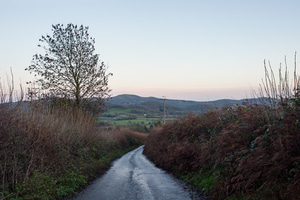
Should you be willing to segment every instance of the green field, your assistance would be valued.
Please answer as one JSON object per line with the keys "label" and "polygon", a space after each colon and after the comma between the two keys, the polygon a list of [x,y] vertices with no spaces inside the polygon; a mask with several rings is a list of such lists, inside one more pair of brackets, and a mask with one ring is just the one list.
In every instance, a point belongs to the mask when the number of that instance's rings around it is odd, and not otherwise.
{"label": "green field", "polygon": [[[101,114],[98,121],[106,126],[124,126],[133,129],[137,129],[138,127],[141,132],[144,128],[146,132],[147,131],[152,127],[163,123],[163,114],[161,111],[155,112],[149,112],[141,110],[128,108],[116,108],[114,107],[109,109],[105,112]],[[165,117],[166,122],[171,121],[179,117],[177,116],[170,116],[166,115],[166,119]]]}
{"label": "green field", "polygon": [[144,125],[153,124],[155,122],[160,121],[158,120],[162,121],[162,119],[160,118],[143,118],[129,119],[116,119],[108,117],[100,117],[99,120],[103,122],[104,121],[108,121],[112,122],[112,124],[116,126],[119,125],[124,125],[124,126],[132,124],[140,124]]}
{"label": "green field", "polygon": [[109,114],[113,115],[120,114],[128,114],[133,110],[131,109],[117,108],[110,108],[110,109],[103,113],[103,115]]}

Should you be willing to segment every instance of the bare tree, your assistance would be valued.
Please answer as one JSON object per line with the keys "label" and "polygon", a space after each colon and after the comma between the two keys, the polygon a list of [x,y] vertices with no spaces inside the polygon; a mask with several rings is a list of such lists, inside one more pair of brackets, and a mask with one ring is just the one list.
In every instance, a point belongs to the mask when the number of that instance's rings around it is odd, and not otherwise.
{"label": "bare tree", "polygon": [[74,99],[77,106],[81,106],[85,103],[90,102],[96,103],[99,105],[103,105],[105,98],[110,96],[110,90],[108,87],[108,80],[109,76],[112,76],[112,73],[107,73],[107,68],[103,62],[100,62],[99,55],[94,53],[95,49],[94,45],[95,39],[89,36],[88,27],[80,26],[69,24],[66,27],[62,24],[52,25],[53,35],[42,36],[42,37],[39,41],[46,44],[45,47],[39,44],[38,47],[42,47],[45,51],[45,55],[35,54],[33,57],[31,65],[25,69],[32,73],[37,77],[36,82],[45,96],[47,96],[70,99]]}

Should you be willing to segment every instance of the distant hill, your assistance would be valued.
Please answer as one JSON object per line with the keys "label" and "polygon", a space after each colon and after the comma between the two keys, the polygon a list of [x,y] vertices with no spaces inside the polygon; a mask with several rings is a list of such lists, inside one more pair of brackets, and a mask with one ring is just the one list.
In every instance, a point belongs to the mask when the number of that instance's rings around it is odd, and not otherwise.
{"label": "distant hill", "polygon": [[163,99],[161,99],[153,97],[141,97],[136,95],[128,94],[123,94],[111,98],[110,100],[109,98],[109,102],[113,103],[122,104],[126,104],[130,105],[135,104],[141,104],[143,103],[152,101],[163,102]]}
{"label": "distant hill", "polygon": [[[175,112],[186,113],[188,112],[201,113],[213,108],[217,107],[230,106],[238,104],[242,104],[243,102],[250,101],[254,101],[254,99],[245,100],[247,99],[238,100],[226,99],[211,101],[206,101],[204,102],[196,101],[178,100],[170,99],[166,99],[166,109],[169,112]],[[163,107],[164,100],[163,98],[149,97],[141,97],[136,95],[128,94],[124,94],[113,97],[108,100],[108,105],[107,103],[108,108],[116,107],[121,108],[141,109],[149,111],[153,110],[157,111],[158,110],[162,111]]]}

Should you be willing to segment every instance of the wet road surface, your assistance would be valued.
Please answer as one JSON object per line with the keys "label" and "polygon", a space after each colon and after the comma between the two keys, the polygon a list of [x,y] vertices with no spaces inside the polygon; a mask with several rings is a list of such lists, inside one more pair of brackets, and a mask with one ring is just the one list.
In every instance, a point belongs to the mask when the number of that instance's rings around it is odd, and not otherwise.
{"label": "wet road surface", "polygon": [[143,146],[142,146],[126,154],[122,157],[114,162],[110,170],[88,187],[76,197],[72,200],[169,200],[206,199],[203,197],[199,196],[199,193],[192,190],[183,182],[179,180],[162,170],[158,168],[143,155]]}

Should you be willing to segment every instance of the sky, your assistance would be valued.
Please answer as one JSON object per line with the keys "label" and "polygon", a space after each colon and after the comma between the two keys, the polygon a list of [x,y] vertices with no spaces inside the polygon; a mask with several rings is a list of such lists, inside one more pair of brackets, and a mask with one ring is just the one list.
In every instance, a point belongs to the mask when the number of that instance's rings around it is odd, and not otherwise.
{"label": "sky", "polygon": [[79,25],[89,26],[89,33],[95,40],[96,53],[100,54],[100,58],[108,67],[108,71],[114,74],[109,80],[112,96],[123,94],[134,94],[146,97],[151,96],[160,98],[202,101],[207,101],[219,99],[233,99],[252,98],[253,90],[257,91],[264,75],[264,60],[270,61],[274,71],[278,70],[280,63],[284,63],[286,56],[290,74],[294,71],[294,54],[300,50],[300,0],[164,0],[51,0],[0,0],[0,78],[3,83],[12,68],[16,85],[20,83],[26,88],[25,82],[34,78],[24,69],[30,65],[33,55],[40,50],[37,46],[42,35],[52,34],[51,30],[52,24],[66,24],[71,23]]}

